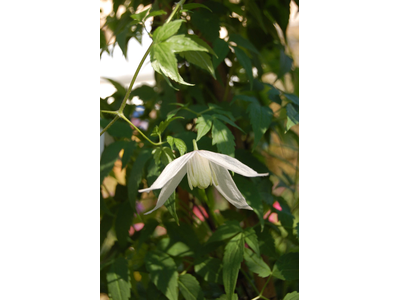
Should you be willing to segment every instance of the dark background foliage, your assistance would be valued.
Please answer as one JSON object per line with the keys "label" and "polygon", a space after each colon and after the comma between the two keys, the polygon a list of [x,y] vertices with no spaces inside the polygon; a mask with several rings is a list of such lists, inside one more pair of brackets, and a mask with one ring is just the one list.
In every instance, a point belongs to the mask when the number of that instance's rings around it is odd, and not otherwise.
{"label": "dark background foliage", "polygon": [[[130,120],[137,119],[148,123],[148,129],[142,132],[156,144],[160,139],[169,142],[159,146],[152,145],[127,123],[120,119],[107,130],[107,144],[101,156],[101,194],[100,252],[101,268],[100,284],[102,296],[115,299],[252,299],[258,296],[264,299],[298,299],[299,223],[298,179],[299,115],[299,72],[295,47],[291,47],[293,37],[287,36],[290,11],[299,7],[287,1],[270,0],[266,1],[211,1],[186,1],[183,10],[178,11],[172,22],[180,19],[184,20],[175,35],[195,34],[197,42],[207,48],[209,52],[183,51],[175,54],[176,62],[169,60],[159,63],[165,67],[176,67],[183,81],[155,72],[156,86],[143,85],[130,92],[130,99],[136,96],[143,101],[143,111],[135,105],[127,105],[123,114]],[[192,140],[197,138],[199,148],[233,156],[260,173],[271,172],[269,177],[246,178],[236,174],[232,178],[254,211],[238,210],[221,197],[213,187],[190,190],[185,177],[167,205],[144,217],[142,213],[154,207],[158,193],[140,194],[138,189],[150,186],[168,163],[176,157],[193,150]],[[100,31],[100,53],[112,53],[114,47],[120,47],[125,55],[131,38],[141,41],[146,32],[143,28],[144,9],[149,8],[154,17],[150,34],[163,25],[173,10],[174,1],[128,1],[114,0],[112,11],[103,22]],[[100,100],[100,110],[116,111],[120,106],[128,89],[121,84],[109,79],[117,91],[111,96]],[[113,118],[109,114],[101,113],[101,127],[105,127]],[[155,47],[151,60],[158,55]]]}

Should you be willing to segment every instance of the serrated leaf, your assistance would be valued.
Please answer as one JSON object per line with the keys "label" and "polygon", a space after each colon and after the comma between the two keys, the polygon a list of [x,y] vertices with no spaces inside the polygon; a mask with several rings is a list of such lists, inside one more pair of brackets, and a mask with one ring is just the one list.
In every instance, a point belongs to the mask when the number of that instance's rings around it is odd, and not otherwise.
{"label": "serrated leaf", "polygon": [[176,138],[174,138],[175,145],[178,150],[179,151],[181,156],[185,154],[187,151],[187,147],[184,141],[180,139]]}
{"label": "serrated leaf", "polygon": [[208,50],[208,52],[214,56],[218,57],[216,53],[214,51],[206,42],[196,35],[187,35],[186,37],[190,38],[191,39],[195,42],[201,46],[202,46]]}
{"label": "serrated leaf", "polygon": [[160,291],[170,300],[178,300],[178,274],[176,265],[173,259],[165,253],[157,251],[151,251],[146,254],[145,261],[145,265],[147,270],[150,274],[151,280]]}
{"label": "serrated leaf", "polygon": [[297,252],[295,253],[287,253],[281,256],[274,265],[272,274],[273,276],[283,280],[295,280],[299,279],[299,253]]}
{"label": "serrated leaf", "polygon": [[157,28],[154,32],[153,37],[153,39],[155,43],[164,41],[176,33],[179,29],[181,25],[184,20],[174,20]]}
{"label": "serrated leaf", "polygon": [[270,267],[262,260],[260,256],[259,256],[254,252],[247,248],[245,248],[244,251],[244,256],[245,262],[249,269],[253,272],[264,278],[270,276],[272,272],[271,271]]}
{"label": "serrated leaf", "polygon": [[153,68],[158,72],[170,78],[179,83],[186,85],[192,86],[195,84],[186,83],[180,75],[178,71],[177,62],[174,54],[170,48],[163,43],[157,43],[153,45],[151,52],[151,61],[155,60],[159,63],[152,64]]}
{"label": "serrated leaf", "polygon": [[186,52],[181,52],[180,55],[184,58],[190,63],[195,65],[205,70],[210,73],[213,77],[215,80],[215,73],[211,59],[209,55],[203,52],[188,51]]}
{"label": "serrated leaf", "polygon": [[127,179],[128,198],[132,208],[136,208],[136,198],[138,190],[138,187],[142,179],[143,173],[144,168],[146,163],[151,157],[152,156],[151,152],[147,149],[141,151],[134,163],[130,172],[128,180]]}
{"label": "serrated leaf", "polygon": [[229,41],[235,42],[237,45],[259,54],[258,50],[255,47],[249,40],[238,34],[234,34],[234,33],[229,35]]}
{"label": "serrated leaf", "polygon": [[265,106],[261,106],[258,102],[256,103],[252,102],[248,107],[247,112],[248,112],[254,133],[254,141],[252,151],[254,151],[258,143],[269,127],[272,121],[273,113],[269,107]]}
{"label": "serrated leaf", "polygon": [[223,278],[224,288],[227,296],[227,300],[232,300],[236,285],[239,271],[240,265],[243,259],[244,251],[244,241],[243,234],[239,234],[232,238],[228,243],[225,248],[223,260]]}
{"label": "serrated leaf", "polygon": [[165,41],[163,44],[168,46],[172,51],[177,53],[187,51],[201,51],[208,52],[207,48],[202,46],[197,43],[192,39],[182,34],[183,35],[177,35],[173,36]]}
{"label": "serrated leaf", "polygon": [[122,203],[119,208],[117,214],[115,222],[115,230],[118,242],[118,243],[123,250],[127,245],[127,239],[129,235],[129,229],[130,227],[133,223],[133,217],[134,211],[129,202],[127,201],[123,203]]}
{"label": "serrated leaf", "polygon": [[218,114],[213,114],[215,115],[211,115],[215,118],[217,118],[227,123],[243,132],[245,135],[246,133],[241,128],[228,118],[226,116]]}
{"label": "serrated leaf", "polygon": [[283,300],[299,300],[299,293],[296,291],[286,294]]}
{"label": "serrated leaf", "polygon": [[196,122],[197,136],[196,141],[198,141],[205,135],[209,132],[212,126],[212,117],[209,115],[204,115],[198,118],[197,118]]}
{"label": "serrated leaf", "polygon": [[245,241],[252,250],[259,256],[260,256],[260,251],[259,247],[258,240],[256,233],[253,228],[248,228],[244,231]]}
{"label": "serrated leaf", "polygon": [[212,10],[206,6],[202,4],[196,3],[190,3],[188,4],[184,4],[183,7],[182,5],[183,9],[190,10],[196,8],[204,8],[210,11],[211,13],[212,11]]}
{"label": "serrated leaf", "polygon": [[200,300],[204,299],[204,295],[199,283],[195,277],[189,274],[186,274],[179,276],[179,282],[178,280],[179,289],[186,300]]}
{"label": "serrated leaf", "polygon": [[198,259],[195,261],[195,265],[194,267],[196,274],[200,275],[201,276],[207,281],[213,283],[218,283],[222,284],[222,262],[221,260],[217,258],[209,257],[208,258],[204,257],[205,258]]}
{"label": "serrated leaf", "polygon": [[167,136],[167,141],[171,148],[172,149],[173,149],[174,143],[174,138],[171,136]]}
{"label": "serrated leaf", "polygon": [[218,120],[214,119],[212,129],[212,145],[217,145],[217,147],[218,151],[222,153],[233,157],[234,156],[235,146],[234,137],[228,127]]}
{"label": "serrated leaf", "polygon": [[128,261],[122,257],[118,257],[112,264],[107,274],[107,279],[108,289],[113,299],[114,300],[126,300],[130,299],[130,290],[131,286],[130,282],[128,266]]}
{"label": "serrated leaf", "polygon": [[267,93],[268,98],[273,102],[274,102],[280,105],[282,104],[282,101],[280,97],[280,91],[275,88],[271,88]]}
{"label": "serrated leaf", "polygon": [[246,55],[244,51],[237,47],[234,47],[236,56],[239,62],[245,70],[246,73],[250,83],[250,89],[252,89],[253,83],[254,77],[253,79],[252,64],[250,58]]}

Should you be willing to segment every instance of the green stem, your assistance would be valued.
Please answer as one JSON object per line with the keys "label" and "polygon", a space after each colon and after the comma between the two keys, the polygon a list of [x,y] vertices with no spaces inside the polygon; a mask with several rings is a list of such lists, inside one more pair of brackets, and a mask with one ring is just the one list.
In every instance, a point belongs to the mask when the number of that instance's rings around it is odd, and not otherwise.
{"label": "green stem", "polygon": [[194,114],[198,117],[202,116],[201,115],[201,114],[194,111],[186,107],[182,107],[182,109],[186,110]]}
{"label": "green stem", "polygon": [[111,127],[111,125],[117,121],[119,117],[118,116],[117,114],[112,121],[101,131],[100,136],[110,127]]}
{"label": "green stem", "polygon": [[[132,126],[146,139],[151,143],[154,145],[161,145],[161,139],[159,143],[155,143],[153,142],[149,139],[134,125],[123,115],[123,111],[126,105],[128,99],[138,75],[140,70],[144,63],[147,56],[150,52],[153,42],[152,42],[144,55],[141,60],[137,69],[136,70],[134,75],[128,88],[125,96],[120,107],[117,112],[105,111],[103,111],[108,113],[115,114],[116,114],[115,118],[112,120],[100,134],[100,136],[120,117],[126,121]],[[165,24],[169,23],[181,5],[183,5],[186,0],[181,0],[175,7],[173,11],[167,20]]]}
{"label": "green stem", "polygon": [[194,150],[198,150],[198,149],[197,145],[196,140],[193,139],[193,142]]}
{"label": "green stem", "polygon": [[125,114],[124,116],[122,112],[120,115],[119,113],[119,117],[123,119],[136,129],[143,137],[153,145],[156,146],[162,145],[163,144],[167,142],[163,142],[155,143],[148,138],[147,137],[141,130],[132,123],[129,119],[125,117]]}
{"label": "green stem", "polygon": [[246,272],[240,269],[240,270],[247,280],[252,286],[257,293],[259,293],[257,288],[256,287],[253,283],[251,279],[246,273]]}

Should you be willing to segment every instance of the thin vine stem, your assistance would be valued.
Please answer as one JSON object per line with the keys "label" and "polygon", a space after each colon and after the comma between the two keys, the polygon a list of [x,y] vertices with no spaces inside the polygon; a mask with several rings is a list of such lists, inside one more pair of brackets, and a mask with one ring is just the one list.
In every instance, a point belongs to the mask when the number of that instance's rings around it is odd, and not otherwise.
{"label": "thin vine stem", "polygon": [[[112,121],[101,131],[100,136],[114,123],[120,118],[121,118],[128,122],[132,126],[147,140],[153,145],[158,146],[166,142],[161,142],[161,138],[159,143],[154,143],[124,116],[123,111],[126,105],[128,100],[134,84],[143,65],[154,43],[152,42],[142,58],[137,68],[129,86],[126,93],[124,98],[118,111],[113,112],[111,111],[103,111],[103,112],[112,114],[116,115]],[[177,11],[183,5],[186,0],[180,0],[177,4],[165,23],[166,24],[170,22]]]}

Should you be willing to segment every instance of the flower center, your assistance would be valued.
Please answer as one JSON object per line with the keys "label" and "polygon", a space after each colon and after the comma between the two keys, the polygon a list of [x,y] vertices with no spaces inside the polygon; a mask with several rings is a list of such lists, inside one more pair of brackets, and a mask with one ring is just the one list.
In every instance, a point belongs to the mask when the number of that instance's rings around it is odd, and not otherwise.
{"label": "flower center", "polygon": [[188,161],[187,166],[187,171],[188,183],[191,190],[193,190],[193,187],[198,187],[204,189],[213,184],[213,178],[215,183],[217,186],[218,184],[217,179],[214,171],[211,164],[207,159],[200,156],[199,154],[195,153],[193,157]]}

